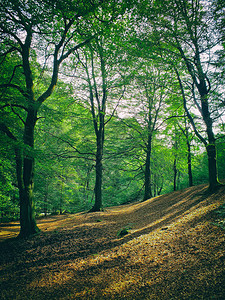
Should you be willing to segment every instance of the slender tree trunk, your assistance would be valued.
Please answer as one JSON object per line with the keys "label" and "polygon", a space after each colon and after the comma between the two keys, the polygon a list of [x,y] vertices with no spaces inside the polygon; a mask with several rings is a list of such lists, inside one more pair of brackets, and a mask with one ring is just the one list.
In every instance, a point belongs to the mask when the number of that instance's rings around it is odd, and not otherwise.
{"label": "slender tree trunk", "polygon": [[163,187],[162,185],[158,190],[157,193],[158,197],[160,195]]}
{"label": "slender tree trunk", "polygon": [[49,185],[48,176],[46,179],[46,189],[44,203],[44,212],[45,216],[47,216],[48,210],[48,193]]}
{"label": "slender tree trunk", "polygon": [[[91,60],[91,64],[93,84],[90,79],[89,72],[88,68],[86,68],[86,72],[88,77],[90,96],[91,109],[96,139],[96,153],[95,157],[96,165],[95,164],[96,171],[95,190],[94,188],[95,196],[95,203],[90,212],[98,211],[102,211],[102,189],[103,167],[102,161],[103,157],[103,152],[105,123],[104,119],[105,119],[106,106],[107,96],[107,80],[106,82],[107,74],[105,64],[104,51],[102,45],[103,40],[96,39],[97,53],[100,60],[101,79],[102,79],[101,87],[98,87],[95,71],[94,57],[94,53],[92,48],[90,48]],[[95,110],[94,95],[97,105],[97,116]],[[102,94],[101,98],[100,96],[99,90],[97,89],[101,89]]]}
{"label": "slender tree trunk", "polygon": [[34,159],[32,151],[34,146],[34,129],[36,121],[37,113],[33,108],[28,111],[27,118],[25,123],[24,138],[24,144],[29,148],[24,150],[23,166],[23,170],[22,182],[19,186],[20,204],[20,223],[21,227],[19,237],[25,237],[37,233],[40,231],[36,224],[34,209],[33,199],[34,177]]}
{"label": "slender tree trunk", "polygon": [[60,216],[62,213],[63,199],[63,180],[62,178],[61,184],[60,199],[60,206],[59,204],[60,208],[59,206]]}
{"label": "slender tree trunk", "polygon": [[178,175],[177,162],[177,158],[178,154],[177,156],[178,146],[178,140],[179,136],[178,135],[177,127],[176,124],[174,128],[175,130],[175,135],[173,147],[174,149],[174,155],[173,172],[173,190],[176,191],[178,187],[178,179],[179,179],[178,177],[179,173]]}
{"label": "slender tree trunk", "polygon": [[192,169],[191,154],[191,146],[189,141],[187,138],[187,145],[188,153],[187,157],[188,163],[188,173],[189,183],[189,187],[193,186],[193,182]]}
{"label": "slender tree trunk", "polygon": [[177,189],[177,183],[176,185],[177,179],[177,171],[178,173],[177,168],[177,160],[175,157],[173,167],[174,175],[173,186],[173,190],[176,191]]}
{"label": "slender tree trunk", "polygon": [[95,190],[94,188],[95,194],[95,203],[91,210],[90,211],[92,212],[97,211],[101,211],[102,209],[102,187],[103,167],[102,163],[103,153],[103,139],[104,141],[103,133],[100,129],[96,137],[97,146],[96,155],[96,171]]}
{"label": "slender tree trunk", "polygon": [[145,168],[145,181],[144,185],[145,187],[145,191],[143,201],[144,201],[152,197],[151,182],[151,157],[152,141],[152,137],[151,133],[149,133],[147,147],[146,155]]}

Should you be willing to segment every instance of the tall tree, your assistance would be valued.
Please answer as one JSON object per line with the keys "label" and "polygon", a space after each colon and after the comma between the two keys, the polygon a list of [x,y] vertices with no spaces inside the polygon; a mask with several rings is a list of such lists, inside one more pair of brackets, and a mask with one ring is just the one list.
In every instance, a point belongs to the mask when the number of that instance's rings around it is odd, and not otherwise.
{"label": "tall tree", "polygon": [[[189,0],[174,0],[172,1],[154,1],[152,6],[150,15],[145,14],[151,24],[152,33],[160,51],[170,59],[173,65],[176,65],[176,70],[177,74],[181,71],[180,67],[183,66],[186,70],[186,75],[182,78],[181,73],[179,79],[179,83],[191,81],[193,86],[192,105],[198,110],[205,128],[205,135],[202,135],[195,127],[195,132],[205,146],[208,157],[209,181],[209,186],[210,190],[214,190],[218,186],[216,155],[216,139],[213,125],[218,118],[217,112],[219,108],[218,104],[220,101],[214,98],[212,76],[213,70],[211,66],[214,61],[212,54],[215,48],[220,42],[211,13],[209,1]],[[185,109],[188,117],[191,117],[189,104],[186,102]],[[194,120],[190,118],[191,123],[194,127]]]}
{"label": "tall tree", "polygon": [[114,43],[111,36],[112,32],[109,30],[107,34],[105,31],[104,35],[98,35],[86,46],[78,54],[81,69],[85,71],[85,76],[80,77],[84,83],[83,88],[87,91],[88,95],[87,103],[90,109],[96,141],[95,164],[95,189],[94,187],[95,201],[94,205],[90,211],[98,211],[102,209],[102,191],[103,169],[103,155],[105,135],[105,127],[112,118],[123,94],[123,80],[121,74],[118,70],[117,58],[116,53],[118,53],[118,48]]}
{"label": "tall tree", "polygon": [[[100,5],[102,1],[94,1],[90,2],[83,1],[79,2],[75,1],[59,1],[55,2],[30,0],[28,1],[19,0],[13,1],[7,0],[3,0],[1,4],[0,13],[1,55],[2,63],[7,59],[11,59],[12,55],[16,56],[17,60],[13,67],[9,76],[4,78],[4,82],[0,84],[2,105],[1,110],[10,108],[23,124],[23,135],[21,139],[14,134],[13,124],[0,123],[0,127],[1,131],[14,141],[17,141],[17,147],[15,147],[16,169],[20,201],[20,236],[28,236],[39,231],[35,221],[33,203],[34,169],[34,136],[35,128],[38,118],[38,112],[42,104],[52,93],[57,83],[59,68],[63,61],[72,53],[84,45],[91,40],[90,32],[78,38],[76,27],[79,22],[93,12]],[[47,66],[51,71],[50,82],[44,83],[42,75]],[[36,55],[39,51],[45,56],[38,60],[42,67],[37,67],[36,60]]]}
{"label": "tall tree", "polygon": [[184,116],[184,129],[180,124],[179,127],[185,137],[187,148],[187,166],[189,182],[189,187],[193,186],[193,182],[192,167],[192,161],[191,144],[191,140],[189,124],[188,124],[186,116]]}
{"label": "tall tree", "polygon": [[146,154],[145,158],[144,173],[144,196],[143,200],[146,200],[152,197],[153,193],[152,191],[151,168],[151,159],[153,143],[154,137],[159,129],[160,119],[163,108],[165,108],[165,99],[167,94],[165,90],[168,83],[166,81],[166,74],[164,70],[160,70],[160,68],[155,62],[155,66],[150,62],[145,61],[144,65],[142,60],[142,67],[139,69],[138,74],[134,75],[134,89],[136,86],[139,95],[137,99],[137,110],[141,112],[136,114],[136,119],[139,124],[140,128],[139,133],[141,134],[143,145],[143,149]]}

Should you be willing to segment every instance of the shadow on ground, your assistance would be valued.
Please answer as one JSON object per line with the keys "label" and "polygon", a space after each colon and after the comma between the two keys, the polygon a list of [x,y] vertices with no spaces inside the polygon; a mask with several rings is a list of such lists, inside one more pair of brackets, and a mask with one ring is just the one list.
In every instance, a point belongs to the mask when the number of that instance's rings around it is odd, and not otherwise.
{"label": "shadow on ground", "polygon": [[[127,283],[124,288],[120,288],[120,292],[114,288],[113,294],[118,300],[121,294],[126,295],[127,299],[146,299],[146,294],[156,289],[157,285],[162,294],[166,284],[161,278],[167,278],[167,284],[177,285],[180,277],[188,281],[188,275],[181,273],[181,267],[176,269],[176,276],[180,274],[176,280],[172,273],[153,260],[145,268],[139,263],[130,263],[130,253],[118,254],[119,249],[138,238],[151,233],[158,229],[163,233],[170,229],[170,225],[178,220],[183,216],[190,213],[200,207],[206,206],[213,202],[224,198],[225,191],[224,187],[212,195],[208,194],[206,186],[198,186],[148,200],[144,202],[117,207],[109,208],[104,212],[72,215],[41,220],[37,221],[43,232],[38,236],[23,240],[11,239],[0,242],[0,264],[1,278],[0,283],[1,299],[109,299],[108,288],[113,288],[111,283],[115,283],[115,270],[120,270],[118,279],[122,282],[127,275],[141,272],[143,280],[137,283],[138,289],[135,293],[138,298],[132,298]],[[122,238],[118,238],[117,234],[119,230],[128,225],[132,227],[130,233]],[[113,257],[95,262],[96,258],[103,253],[113,252],[118,253]],[[200,222],[202,217],[194,216],[184,226]],[[148,272],[153,272],[153,276],[158,276],[158,284],[153,279],[152,284],[146,278],[151,277]],[[201,266],[196,263],[196,267],[190,266],[188,273],[195,272]],[[181,238],[179,237],[173,242],[181,249]],[[212,211],[203,215],[204,220],[211,216]],[[167,299],[185,299],[185,297],[177,298],[171,294]],[[224,278],[223,273],[219,280],[220,286],[224,286],[221,282]],[[206,269],[210,272],[210,259]],[[132,282],[131,278],[126,280]],[[90,264],[94,260],[94,265]],[[208,285],[212,285],[211,280]],[[199,285],[204,284],[199,281]],[[189,296],[193,291],[189,291]],[[187,287],[185,293],[188,293]]]}

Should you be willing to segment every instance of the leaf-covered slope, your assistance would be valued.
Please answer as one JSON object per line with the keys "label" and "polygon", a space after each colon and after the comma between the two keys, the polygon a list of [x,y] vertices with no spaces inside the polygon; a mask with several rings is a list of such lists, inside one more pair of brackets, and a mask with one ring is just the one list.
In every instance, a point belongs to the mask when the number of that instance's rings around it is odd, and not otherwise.
{"label": "leaf-covered slope", "polygon": [[[203,185],[151,199],[144,202],[117,207],[107,208],[105,212],[100,212],[88,214],[84,213],[73,215],[52,217],[45,219],[39,220],[39,226],[43,231],[40,235],[27,240],[8,239],[0,243],[0,269],[1,274],[0,284],[0,299],[140,299],[222,299],[225,292],[225,275],[224,271],[225,251],[225,240],[224,231],[213,225],[218,217],[214,211],[225,201],[225,187],[220,188],[213,196],[206,193],[207,188]],[[125,228],[129,231],[127,235],[118,236],[118,232]],[[1,231],[7,230],[9,234],[13,228],[16,232],[15,227],[0,227]]]}

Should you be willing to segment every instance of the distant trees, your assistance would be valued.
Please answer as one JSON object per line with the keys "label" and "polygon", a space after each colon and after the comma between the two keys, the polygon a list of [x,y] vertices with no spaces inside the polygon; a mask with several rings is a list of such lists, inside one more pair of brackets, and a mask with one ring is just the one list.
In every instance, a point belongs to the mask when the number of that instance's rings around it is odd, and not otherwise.
{"label": "distant trees", "polygon": [[[206,176],[198,170],[200,161],[206,163],[201,146],[196,159],[190,151],[197,153],[198,142],[193,139],[193,131],[205,148],[208,160],[209,186],[212,192],[219,183],[217,176],[217,155],[219,160],[219,171],[223,170],[224,126],[222,117],[224,110],[223,86],[224,82],[224,30],[223,1],[174,0],[170,1],[105,1],[101,0],[87,1],[69,1],[3,0],[0,9],[0,117],[0,150],[0,176],[2,183],[0,189],[0,205],[5,211],[7,200],[16,205],[19,191],[21,236],[26,236],[38,232],[34,214],[33,191],[37,200],[37,208],[45,213],[52,209],[60,212],[77,204],[79,209],[101,210],[104,203],[119,203],[141,198],[145,200],[160,193],[205,180]],[[38,177],[34,188],[34,164],[35,160]],[[55,89],[59,76],[61,81],[56,93]]]}

